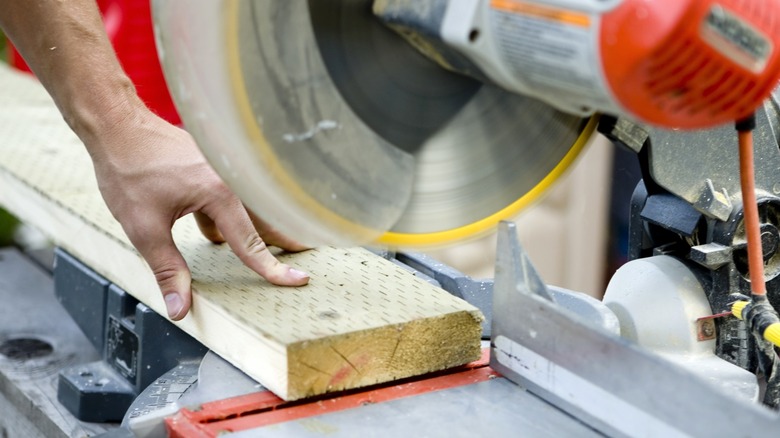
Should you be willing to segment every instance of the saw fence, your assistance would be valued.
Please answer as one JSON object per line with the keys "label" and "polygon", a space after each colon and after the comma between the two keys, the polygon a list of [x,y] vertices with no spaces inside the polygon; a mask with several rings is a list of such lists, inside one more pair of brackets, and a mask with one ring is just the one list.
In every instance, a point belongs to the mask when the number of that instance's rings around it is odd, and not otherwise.
{"label": "saw fence", "polygon": [[[188,216],[174,226],[174,238],[193,272],[193,305],[191,313],[178,324],[181,328],[283,398],[290,400],[327,392],[388,381],[459,365],[480,357],[481,314],[476,308],[429,284],[388,261],[360,248],[347,249],[323,248],[293,255],[281,255],[281,260],[311,273],[310,285],[299,288],[274,287],[244,266],[226,246],[213,245],[200,235],[194,222]],[[64,122],[43,88],[33,79],[0,66],[0,204],[23,221],[38,228],[55,243],[159,313],[165,316],[165,306],[151,271],[129,241],[100,198],[88,154]]]}

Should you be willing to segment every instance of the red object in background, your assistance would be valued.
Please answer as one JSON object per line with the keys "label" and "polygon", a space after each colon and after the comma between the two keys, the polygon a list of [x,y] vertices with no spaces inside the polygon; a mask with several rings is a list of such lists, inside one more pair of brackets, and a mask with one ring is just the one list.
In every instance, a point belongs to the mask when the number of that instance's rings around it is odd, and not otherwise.
{"label": "red object in background", "polygon": [[[124,69],[135,85],[139,96],[156,114],[173,124],[180,124],[181,120],[170,97],[157,54],[151,17],[150,0],[97,0],[108,36]],[[29,67],[9,42],[9,63],[20,70],[30,72]]]}

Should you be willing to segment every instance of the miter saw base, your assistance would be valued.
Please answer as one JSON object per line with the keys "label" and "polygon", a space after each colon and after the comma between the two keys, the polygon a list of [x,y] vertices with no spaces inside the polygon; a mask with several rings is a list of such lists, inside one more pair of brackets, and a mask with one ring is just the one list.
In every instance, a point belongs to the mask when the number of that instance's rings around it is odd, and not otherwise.
{"label": "miter saw base", "polygon": [[[518,387],[505,378],[497,378],[372,404],[358,403],[354,409],[322,412],[319,406],[343,403],[340,399],[370,401],[374,390],[332,395],[328,399],[300,402],[288,407],[300,412],[306,405],[313,416],[301,416],[261,429],[256,429],[255,419],[265,422],[288,408],[265,410],[249,416],[259,405],[244,405],[236,418],[246,418],[245,434],[251,436],[320,434],[324,431],[337,434],[368,433],[379,430],[450,435],[470,429],[477,434],[489,431],[508,436],[520,430],[542,436],[584,436],[599,435],[592,428],[608,432],[615,426],[596,421],[586,412],[571,408],[571,399],[561,399],[548,382],[559,382],[564,394],[579,394],[587,407],[610,406],[613,401],[625,397],[625,391],[643,394],[639,402],[629,399],[620,403],[614,415],[623,415],[628,405],[632,423],[641,428],[658,424],[657,413],[640,402],[659,396],[674,400],[674,410],[695,424],[710,424],[710,412],[727,408],[760,426],[772,427],[777,418],[764,416],[736,398],[726,396],[662,359],[655,359],[628,344],[616,340],[614,315],[600,303],[594,306],[591,298],[580,300],[581,294],[560,292],[549,293],[559,304],[546,305],[535,298],[513,307],[498,307],[502,330],[497,333],[494,318],[493,345],[517,360],[533,359],[527,366],[536,373],[517,381],[510,370],[501,374],[523,384]],[[134,432],[154,436],[162,430],[164,418],[174,416],[185,406],[191,411],[201,407],[236,406],[236,400],[255,400],[264,389],[215,355],[210,354],[200,362],[181,363],[146,388],[128,411],[125,423]],[[506,282],[507,265],[501,262],[495,292],[503,294],[516,289],[517,279]],[[395,392],[409,381],[387,386],[384,391]],[[505,341],[523,342],[524,350],[517,350]],[[424,376],[415,383],[421,385],[439,376]],[[706,399],[706,415],[696,406]],[[521,328],[506,331],[508,322]],[[513,245],[501,245],[502,254]],[[632,382],[629,386],[619,386],[626,379]],[[579,420],[563,412],[561,408],[573,413]],[[644,375],[655,376],[649,381],[642,379]],[[571,381],[572,372],[581,377]],[[551,377],[540,370],[555,373]],[[539,396],[555,403],[545,403]],[[34,307],[44,302],[38,299]],[[738,423],[731,428],[743,427]]]}

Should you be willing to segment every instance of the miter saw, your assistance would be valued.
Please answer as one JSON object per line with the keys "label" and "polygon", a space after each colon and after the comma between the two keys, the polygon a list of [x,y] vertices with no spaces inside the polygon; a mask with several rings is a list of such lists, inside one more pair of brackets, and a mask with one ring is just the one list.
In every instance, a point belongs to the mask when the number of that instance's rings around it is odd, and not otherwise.
{"label": "miter saw", "polygon": [[[499,235],[490,366],[598,430],[611,434],[775,434],[780,418],[751,403],[760,396],[754,372],[766,376],[765,404],[777,406],[778,361],[772,344],[777,320],[769,303],[776,304],[778,193],[777,108],[771,102],[758,114],[757,185],[735,163],[752,163],[752,157],[736,158],[738,136],[744,152],[752,152],[753,113],[775,86],[780,72],[780,5],[777,1],[507,0],[305,0],[203,2],[196,7],[182,1],[154,1],[159,46],[166,74],[182,117],[214,166],[246,204],[284,232],[307,244],[376,244],[393,247],[430,247],[482,235],[535,200],[570,164],[596,129],[640,154],[644,179],[633,201],[632,261],[616,275],[596,313],[617,316],[625,339],[563,307],[534,272],[507,224]],[[708,128],[738,121],[736,135],[732,127],[695,134],[644,128],[634,120],[665,128]],[[761,292],[764,278],[769,281],[769,294]],[[752,191],[758,188],[758,212]],[[620,116],[598,118],[595,112]]]}
{"label": "miter saw", "polygon": [[[158,44],[169,84],[186,125],[219,173],[247,204],[280,230],[307,244],[368,244],[395,247],[430,247],[482,235],[535,200],[569,165],[596,130],[639,153],[645,177],[633,200],[632,260],[612,280],[603,303],[547,287],[534,270],[507,222],[500,226],[495,283],[479,286],[494,295],[488,360],[446,374],[304,402],[284,403],[212,356],[197,364],[182,364],[147,389],[146,398],[183,401],[163,409],[170,432],[179,436],[246,431],[254,436],[284,432],[300,434],[424,431],[436,435],[491,431],[509,436],[518,421],[540,433],[666,436],[687,435],[777,435],[780,418],[755,401],[776,407],[780,391],[772,305],[777,305],[780,191],[777,108],[771,99],[754,119],[750,116],[776,85],[780,70],[780,5],[777,1],[509,0],[277,0],[201,2],[154,0]],[[632,119],[667,128],[704,128],[739,120],[740,143],[760,158],[756,184],[740,185],[736,154],[737,137],[732,127],[695,134],[641,127]],[[127,419],[139,431],[157,428],[141,398]],[[757,188],[759,207],[755,203],[744,187]],[[757,278],[768,281],[768,293],[760,294]],[[758,127],[755,149],[749,142],[756,119]],[[757,382],[756,372],[765,376],[764,390]]]}

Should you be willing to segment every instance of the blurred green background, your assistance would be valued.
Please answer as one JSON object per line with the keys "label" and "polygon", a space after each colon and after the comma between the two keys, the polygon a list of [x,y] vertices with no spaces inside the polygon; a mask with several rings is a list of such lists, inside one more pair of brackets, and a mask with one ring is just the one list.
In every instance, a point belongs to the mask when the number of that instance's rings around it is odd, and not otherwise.
{"label": "blurred green background", "polygon": [[[13,244],[13,237],[18,221],[12,216],[4,210],[0,208],[0,246],[7,246]],[[7,55],[6,40],[4,35],[0,32],[0,62],[7,62]]]}

